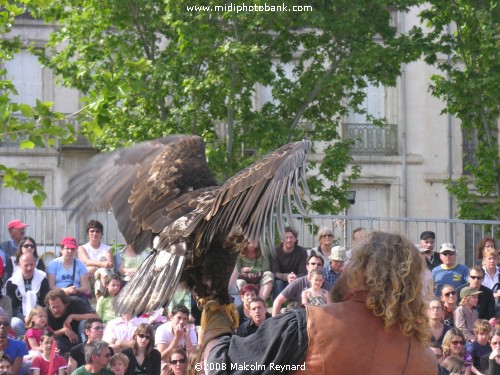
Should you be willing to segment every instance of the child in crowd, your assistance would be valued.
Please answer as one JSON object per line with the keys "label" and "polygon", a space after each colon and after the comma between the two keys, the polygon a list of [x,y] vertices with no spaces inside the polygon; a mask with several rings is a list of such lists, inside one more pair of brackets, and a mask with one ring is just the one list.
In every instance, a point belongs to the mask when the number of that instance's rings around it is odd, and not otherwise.
{"label": "child in crowd", "polygon": [[460,292],[461,301],[460,302],[460,306],[455,310],[454,317],[455,327],[459,329],[463,334],[468,342],[476,341],[476,337],[474,333],[474,324],[478,317],[478,313],[475,309],[478,303],[478,295],[482,292],[470,287],[464,287]]}
{"label": "child in crowd", "polygon": [[113,319],[117,317],[112,306],[113,301],[115,297],[121,289],[121,281],[119,276],[115,274],[110,275],[106,276],[105,285],[105,289],[104,293],[98,300],[96,306],[96,311],[100,318],[106,323]]}
{"label": "child in crowd", "polygon": [[0,374],[11,374],[12,372],[12,363],[9,356],[6,354],[2,352],[2,353],[0,356]]}
{"label": "child in crowd", "polygon": [[57,348],[53,351],[52,347],[55,342],[55,336],[54,332],[45,329],[41,338],[42,350],[42,354],[34,358],[31,367],[32,375],[64,375],[68,366],[65,358],[57,354],[58,352]]}
{"label": "child in crowd", "polygon": [[474,341],[467,349],[467,351],[472,357],[473,363],[472,367],[472,371],[474,374],[479,373],[484,373],[485,369],[482,368],[480,362],[480,358],[485,355],[490,353],[492,349],[489,343],[489,337],[492,327],[487,320],[479,319],[474,323],[474,327],[473,331],[478,341]]}
{"label": "child in crowd", "polygon": [[309,273],[311,287],[307,289],[302,292],[302,305],[312,305],[317,306],[325,304],[330,303],[330,299],[329,294],[327,290],[322,288],[321,287],[324,281],[324,277],[322,271],[316,269],[312,269]]}
{"label": "child in crowd", "polygon": [[121,353],[117,353],[112,356],[112,357],[110,361],[110,368],[114,375],[125,375],[125,373],[128,367],[129,361],[128,357],[125,354]]}
{"label": "child in crowd", "polygon": [[26,318],[25,322],[27,329],[25,336],[25,340],[28,350],[37,352],[42,353],[41,341],[41,337],[44,330],[48,328],[48,318],[46,310],[40,306],[34,306],[30,311],[30,312]]}

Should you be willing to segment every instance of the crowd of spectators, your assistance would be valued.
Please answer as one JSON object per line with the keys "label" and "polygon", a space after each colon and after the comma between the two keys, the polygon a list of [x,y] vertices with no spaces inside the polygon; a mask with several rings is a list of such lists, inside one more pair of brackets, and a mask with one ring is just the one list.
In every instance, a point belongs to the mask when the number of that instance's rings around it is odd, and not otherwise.
{"label": "crowd of spectators", "polygon": [[[20,220],[8,222],[10,239],[0,245],[0,281],[4,287],[0,293],[0,344],[6,339],[12,375],[25,374],[31,367],[36,375],[48,374],[47,361],[54,363],[54,354],[68,361],[57,360],[57,368],[49,367],[53,373],[100,374],[116,373],[157,375],[161,373],[185,374],[191,354],[197,352],[199,311],[190,291],[180,285],[167,308],[138,318],[128,315],[116,316],[112,308],[112,301],[147,256],[147,250],[138,255],[128,244],[114,255],[111,247],[102,242],[103,225],[92,219],[87,226],[88,242],[80,246],[74,237],[66,237],[61,240],[60,255],[46,265],[38,255],[36,240],[24,234],[28,225]],[[469,267],[458,262],[455,245],[446,241],[435,251],[435,234],[431,231],[424,231],[417,246],[428,267],[424,280],[437,297],[428,299],[428,320],[432,338],[431,348],[444,367],[463,369],[466,373],[485,374],[500,365],[500,331],[488,321],[496,316],[499,278],[498,253],[494,240],[490,238],[482,240],[477,250],[479,264]],[[298,232],[288,226],[282,241],[269,256],[250,240],[239,257],[230,283],[238,290],[236,300],[240,325],[235,334],[244,337],[253,334],[267,318],[306,304],[318,305],[330,303],[330,292],[349,260],[351,251],[335,244],[333,230],[321,227],[318,233],[318,246],[307,250],[298,244]],[[353,233],[353,243],[367,231],[358,227]]]}

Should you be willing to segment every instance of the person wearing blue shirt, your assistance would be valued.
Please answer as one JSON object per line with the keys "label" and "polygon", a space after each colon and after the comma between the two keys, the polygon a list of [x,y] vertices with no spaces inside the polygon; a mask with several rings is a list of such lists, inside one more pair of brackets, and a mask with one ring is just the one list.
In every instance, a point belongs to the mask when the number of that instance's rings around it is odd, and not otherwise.
{"label": "person wearing blue shirt", "polygon": [[469,268],[465,265],[457,263],[456,256],[456,247],[451,243],[443,243],[440,248],[438,253],[439,253],[442,264],[432,269],[432,274],[436,289],[436,296],[439,296],[442,286],[448,284],[452,285],[456,288],[467,282],[469,273]]}

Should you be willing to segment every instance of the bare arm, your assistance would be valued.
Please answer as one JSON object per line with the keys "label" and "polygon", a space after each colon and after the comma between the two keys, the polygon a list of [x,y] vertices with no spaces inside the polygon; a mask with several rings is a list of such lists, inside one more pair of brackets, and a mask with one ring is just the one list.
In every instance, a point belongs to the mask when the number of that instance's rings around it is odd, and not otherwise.
{"label": "bare arm", "polygon": [[90,259],[85,248],[83,246],[79,246],[78,249],[78,258],[88,267],[106,267],[106,265],[108,261],[104,261],[100,262],[95,260]]}
{"label": "bare arm", "polygon": [[302,305],[306,305],[308,304],[307,291],[308,290],[304,290],[301,295]]}
{"label": "bare arm", "polygon": [[18,375],[20,374],[20,370],[23,362],[23,358],[22,357],[18,357],[13,361],[11,369],[12,371],[12,375]]}
{"label": "bare arm", "polygon": [[279,314],[283,303],[287,301],[287,298],[283,296],[284,295],[280,293],[276,299],[274,300],[272,310],[272,316],[275,316]]}
{"label": "bare arm", "polygon": [[68,364],[67,373],[69,375],[73,373],[77,368],[77,361],[70,356],[68,360]]}

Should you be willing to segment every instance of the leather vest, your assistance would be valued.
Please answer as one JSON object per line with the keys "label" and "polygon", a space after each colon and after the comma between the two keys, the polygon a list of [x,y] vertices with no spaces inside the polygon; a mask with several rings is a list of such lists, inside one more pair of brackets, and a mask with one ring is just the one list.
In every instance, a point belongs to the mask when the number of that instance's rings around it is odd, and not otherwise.
{"label": "leather vest", "polygon": [[382,319],[376,316],[366,307],[364,298],[357,297],[344,302],[325,305],[319,307],[307,306],[307,316],[308,348],[305,361],[305,369],[293,372],[294,374],[385,375],[430,375],[438,373],[438,365],[434,353],[427,347],[423,347],[415,337],[404,336],[398,326],[385,330]]}

